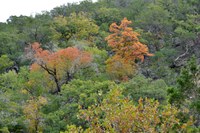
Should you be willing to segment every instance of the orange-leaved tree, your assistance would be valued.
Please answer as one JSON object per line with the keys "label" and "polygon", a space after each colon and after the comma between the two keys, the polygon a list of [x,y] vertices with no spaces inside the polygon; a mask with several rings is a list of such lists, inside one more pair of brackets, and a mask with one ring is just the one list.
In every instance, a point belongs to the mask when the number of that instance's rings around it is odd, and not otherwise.
{"label": "orange-leaved tree", "polygon": [[58,50],[57,52],[53,52],[46,50],[44,50],[41,48],[39,43],[33,43],[30,48],[33,56],[31,57],[34,59],[34,63],[32,64],[31,69],[32,71],[36,71],[41,70],[46,72],[48,76],[50,76],[53,80],[55,84],[56,88],[57,89],[53,92],[56,93],[57,93],[61,91],[61,86],[65,83],[67,83],[72,79],[75,72],[84,67],[87,67],[91,61],[92,59],[91,55],[88,52],[82,51],[78,49],[73,47],[69,47],[64,49]]}
{"label": "orange-leaved tree", "polygon": [[[107,37],[106,40],[111,48],[115,55],[110,58],[106,63],[107,63],[107,68],[111,68],[110,67],[114,68],[119,67],[115,64],[117,63],[110,63],[113,62],[117,62],[121,64],[121,66],[126,65],[128,64],[132,66],[132,72],[128,69],[127,68],[127,73],[132,73],[134,72],[135,66],[136,66],[135,61],[138,60],[144,61],[144,56],[151,56],[154,54],[150,54],[147,46],[140,42],[138,38],[139,34],[136,32],[134,32],[132,28],[127,26],[133,22],[127,20],[127,18],[124,18],[121,22],[120,26],[115,23],[111,23],[109,31],[113,33]],[[114,76],[121,77],[127,76],[126,73],[124,73],[120,75],[119,75],[109,70],[111,69],[107,69],[108,73],[110,73]],[[122,71],[126,71],[126,67],[124,67]],[[120,63],[119,61],[120,59]],[[122,61],[123,59],[123,63]]]}

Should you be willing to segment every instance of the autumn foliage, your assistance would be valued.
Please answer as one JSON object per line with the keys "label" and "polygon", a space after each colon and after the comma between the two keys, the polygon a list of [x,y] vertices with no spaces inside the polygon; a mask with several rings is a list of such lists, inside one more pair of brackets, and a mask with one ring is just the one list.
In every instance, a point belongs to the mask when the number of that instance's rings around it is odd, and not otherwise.
{"label": "autumn foliage", "polygon": [[92,59],[90,54],[88,52],[80,51],[80,50],[76,48],[70,47],[63,49],[56,51],[58,52],[53,52],[46,50],[44,50],[41,48],[39,43],[33,43],[31,46],[31,48],[33,52],[33,56],[34,62],[31,67],[32,72],[33,71],[36,71],[41,69],[47,72],[47,74],[53,77],[57,87],[57,91],[60,92],[60,88],[63,83],[66,83],[70,81],[73,76],[74,73],[79,69],[86,66],[90,63]]}
{"label": "autumn foliage", "polygon": [[[121,22],[120,26],[115,23],[111,23],[109,31],[113,33],[107,37],[106,40],[111,48],[115,55],[109,59],[108,60],[106,63],[107,63],[107,68],[108,73],[114,73],[109,70],[110,67],[116,68],[116,63],[114,67],[112,62],[120,62],[118,63],[122,66],[125,65],[132,66],[132,71],[129,69],[126,70],[126,67],[124,68],[125,70],[121,70],[123,74],[123,75],[114,74],[119,76],[120,77],[126,76],[124,72],[124,71],[128,71],[125,73],[133,73],[133,72],[135,68],[135,61],[138,60],[144,61],[144,56],[151,56],[154,54],[150,54],[147,46],[141,43],[138,38],[139,34],[136,32],[134,32],[132,28],[127,26],[133,22],[127,20],[127,18],[124,18]],[[122,61],[123,59],[123,63]]]}
{"label": "autumn foliage", "polygon": [[80,117],[88,121],[89,123],[89,129],[86,130],[86,132],[96,132],[100,133],[107,132],[119,133],[140,132],[145,132],[158,133],[162,132],[164,133],[176,131],[174,132],[185,132],[187,127],[191,126],[193,123],[192,118],[182,124],[177,116],[180,111],[177,108],[170,105],[166,105],[161,107],[158,101],[155,101],[151,99],[144,99],[140,98],[136,106],[132,101],[127,98],[123,98],[123,96],[119,88],[111,90],[111,91],[99,106],[92,106],[85,110],[84,109],[80,111]]}
{"label": "autumn foliage", "polygon": [[111,23],[109,31],[114,33],[110,35],[106,38],[108,45],[109,45],[115,53],[115,55],[118,55],[127,60],[130,60],[134,61],[137,59],[141,60],[142,61],[144,60],[144,56],[151,56],[153,55],[149,53],[148,48],[148,47],[140,42],[139,41],[138,36],[140,35],[136,32],[134,32],[132,28],[127,26],[133,22],[127,20],[127,18],[124,18],[119,26],[115,23]]}
{"label": "autumn foliage", "polygon": [[[42,50],[44,49],[40,48],[40,44],[36,43],[35,42],[32,46],[32,48],[35,52],[34,56],[35,58],[36,63],[39,65],[45,65],[52,69],[57,68],[64,68],[62,67],[69,68],[73,65],[72,62],[74,62],[74,65],[80,65],[86,64],[91,61],[91,57],[89,53],[80,51],[76,48],[70,47],[63,49],[60,50],[56,52],[51,52],[47,50]],[[76,60],[76,64],[75,63]]]}
{"label": "autumn foliage", "polygon": [[46,105],[47,103],[47,99],[44,97],[41,96],[37,98],[33,98],[32,96],[31,100],[28,100],[26,105],[23,108],[23,112],[27,121],[29,125],[29,132],[32,133],[38,132],[42,130],[42,119],[40,111],[42,106]]}
{"label": "autumn foliage", "polygon": [[120,79],[124,81],[126,81],[128,77],[134,74],[136,67],[135,69],[135,65],[133,65],[131,61],[128,61],[123,58],[122,58],[118,55],[117,55],[113,56],[114,57],[108,59],[106,62],[107,64],[106,69],[109,74],[112,78]]}

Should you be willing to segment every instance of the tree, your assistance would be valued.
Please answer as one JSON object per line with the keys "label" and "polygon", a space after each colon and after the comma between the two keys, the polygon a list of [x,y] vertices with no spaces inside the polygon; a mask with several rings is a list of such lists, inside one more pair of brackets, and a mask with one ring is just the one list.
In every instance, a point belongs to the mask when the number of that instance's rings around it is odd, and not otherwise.
{"label": "tree", "polygon": [[25,116],[28,121],[29,125],[29,129],[28,127],[30,133],[34,133],[37,132],[42,131],[42,120],[41,113],[40,111],[42,106],[46,104],[47,104],[47,99],[44,97],[41,96],[37,98],[32,97],[32,99],[27,101],[27,104],[24,106],[23,111]]}
{"label": "tree", "polygon": [[149,78],[147,78],[142,75],[137,75],[130,79],[129,81],[122,84],[124,88],[123,90],[123,94],[131,99],[138,102],[139,98],[149,98],[157,100],[162,104],[167,102],[167,89],[168,87],[163,79],[154,80]]}
{"label": "tree", "polygon": [[[178,120],[177,115],[180,111],[177,108],[170,105],[165,105],[160,108],[159,102],[154,100],[145,98],[145,99],[140,98],[137,105],[134,105],[133,102],[123,96],[119,88],[114,88],[116,89],[111,90],[100,105],[96,106],[95,104],[87,109],[80,110],[80,115],[79,117],[84,119],[89,122],[89,128],[84,131],[87,132],[114,132],[119,133],[124,132],[122,133],[135,132],[152,132],[156,133],[163,132],[178,132],[182,131],[183,132],[187,131],[187,128],[193,124],[192,119],[189,119],[188,121],[181,123],[179,118]],[[81,131],[80,128],[76,128],[72,126],[68,130],[77,130]]]}
{"label": "tree", "polygon": [[0,74],[0,114],[1,112],[0,119],[0,133],[2,128],[8,128],[8,131],[11,132],[18,132],[16,131],[22,132],[26,132],[24,122],[24,117],[22,111],[22,107],[26,99],[21,92],[21,90],[23,87],[24,82],[21,76],[21,74],[18,74],[13,71],[10,71],[7,73]]}
{"label": "tree", "polygon": [[8,26],[6,27],[5,25],[5,29],[1,29],[3,30],[7,30],[5,31],[1,31],[0,34],[0,56],[5,55],[7,55],[11,60],[15,61],[19,59],[19,57],[22,53],[22,46],[18,44],[19,40],[19,33],[18,35],[16,29]]}
{"label": "tree", "polygon": [[198,64],[197,66],[196,58],[193,56],[188,63],[186,67],[181,70],[181,74],[180,75],[177,79],[177,86],[169,88],[168,90],[169,100],[170,103],[175,105],[180,108],[187,107],[185,108],[190,108],[190,112],[195,116],[198,124],[200,121],[200,82],[200,68]]}
{"label": "tree", "polygon": [[[36,14],[34,17],[30,16],[22,16],[16,17],[18,16],[12,16],[7,20],[8,24],[8,26],[10,26],[16,30],[14,35],[18,37],[19,38],[18,41],[14,40],[14,42],[17,42],[17,46],[21,48],[22,52],[24,49],[24,47],[26,47],[28,43],[37,42],[44,44],[42,45],[48,47],[52,48],[52,31],[50,27],[51,27],[52,23],[52,19],[53,19],[48,12],[44,12],[41,14]],[[13,33],[13,30],[11,30],[11,33]],[[15,50],[18,51],[20,50]]]}
{"label": "tree", "polygon": [[134,62],[138,59],[142,61],[144,60],[144,56],[151,56],[153,55],[149,53],[148,48],[148,47],[140,42],[139,41],[138,36],[140,35],[136,32],[134,32],[132,28],[127,26],[133,22],[127,20],[127,18],[124,18],[119,26],[115,23],[112,23],[110,26],[110,31],[114,33],[110,35],[106,38],[108,45],[109,45],[115,53],[115,55],[118,55],[127,60],[130,60]]}
{"label": "tree", "polygon": [[53,23],[52,30],[54,34],[53,35],[55,41],[58,41],[59,45],[62,46],[62,43],[67,43],[70,39],[79,40],[86,40],[91,41],[93,36],[98,33],[98,30],[99,28],[93,21],[89,16],[88,14],[81,12],[77,14],[75,13],[70,13],[72,14],[68,17],[60,16],[55,17]]}
{"label": "tree", "polygon": [[92,54],[93,59],[91,64],[90,67],[89,67],[85,69],[80,69],[80,71],[78,71],[75,75],[76,78],[77,76],[77,79],[87,80],[100,81],[108,80],[108,77],[106,73],[105,72],[105,61],[107,60],[108,56],[107,51],[105,50],[101,50],[96,47],[92,47],[87,46],[83,47],[85,50]]}
{"label": "tree", "polygon": [[97,82],[99,81],[73,79],[69,84],[66,84],[62,86],[62,90],[59,96],[51,95],[52,96],[48,98],[50,102],[43,108],[45,115],[45,122],[46,126],[45,127],[44,132],[53,132],[62,131],[66,129],[66,125],[69,125],[74,124],[78,126],[87,127],[86,121],[78,118],[77,117],[80,107],[85,108],[85,109],[94,104],[96,105],[101,103],[99,102],[101,102],[108,91],[116,86],[115,82],[109,81],[103,81]]}
{"label": "tree", "polygon": [[41,48],[39,43],[34,43],[34,44],[30,46],[31,47],[26,49],[32,50],[32,54],[29,55],[32,55],[28,58],[32,58],[34,62],[31,67],[31,70],[34,71],[38,71],[42,70],[46,72],[46,74],[50,76],[50,78],[52,78],[55,84],[56,89],[54,93],[57,93],[61,91],[61,88],[62,84],[67,83],[73,78],[73,74],[77,72],[76,71],[84,67],[87,67],[89,63],[90,63],[92,59],[91,55],[87,52],[81,51],[76,48],[70,47],[69,47],[65,49],[58,50],[57,52],[51,52],[47,50],[44,50]]}
{"label": "tree", "polygon": [[126,81],[128,78],[129,77],[130,77],[135,73],[136,67],[131,61],[128,61],[124,59],[119,56],[115,55],[117,56],[113,56],[113,57],[108,59],[106,62],[107,66],[106,64],[106,70],[111,78],[114,79],[118,79]]}
{"label": "tree", "polygon": [[[110,31],[114,33],[110,35],[106,38],[106,39],[108,43],[115,55],[106,61],[108,70],[107,68],[108,73],[113,73],[113,71],[108,68],[114,68],[119,67],[119,71],[126,71],[126,73],[135,73],[130,71],[132,69],[133,71],[136,65],[135,63],[138,59],[139,60],[143,61],[145,56],[151,56],[153,55],[149,53],[148,48],[148,47],[140,42],[138,38],[139,34],[136,32],[134,32],[132,28],[127,26],[133,22],[127,20],[127,18],[124,18],[121,22],[120,26],[115,23],[112,23],[110,26]],[[116,65],[115,63],[112,63],[116,61],[120,61],[120,65]],[[131,69],[126,69],[126,67],[120,67],[126,65]],[[132,68],[129,67],[133,66],[132,67]],[[116,75],[118,74],[116,73],[115,73]],[[126,75],[121,75],[124,76]]]}
{"label": "tree", "polygon": [[144,39],[147,39],[149,44],[153,44],[151,45],[154,46],[155,51],[159,51],[167,41],[166,38],[169,38],[172,33],[173,27],[172,23],[169,17],[170,17],[170,13],[159,5],[158,5],[151,3],[145,8],[136,16],[136,20],[135,22],[137,27],[138,27],[144,30],[147,37]]}
{"label": "tree", "polygon": [[109,29],[109,25],[113,22],[120,22],[120,10],[116,8],[109,8],[103,7],[99,9],[95,12],[94,17],[96,21],[96,22],[100,27],[101,30],[106,31]]}
{"label": "tree", "polygon": [[13,65],[14,63],[9,59],[7,55],[4,55],[0,56],[0,73],[5,72],[6,68],[7,68]]}

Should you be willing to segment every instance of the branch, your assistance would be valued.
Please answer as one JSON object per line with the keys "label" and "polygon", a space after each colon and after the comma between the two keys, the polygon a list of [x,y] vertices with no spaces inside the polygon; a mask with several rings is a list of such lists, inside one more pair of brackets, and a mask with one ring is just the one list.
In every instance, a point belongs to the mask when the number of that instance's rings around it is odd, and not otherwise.
{"label": "branch", "polygon": [[184,57],[187,53],[188,55],[189,48],[189,44],[186,45],[186,49],[185,53],[182,54],[175,59],[174,62],[178,61],[180,57],[181,58]]}
{"label": "branch", "polygon": [[47,73],[53,76],[56,76],[55,73],[56,72],[50,69],[48,69],[46,65],[43,65],[39,64],[41,67],[42,68],[47,71]]}

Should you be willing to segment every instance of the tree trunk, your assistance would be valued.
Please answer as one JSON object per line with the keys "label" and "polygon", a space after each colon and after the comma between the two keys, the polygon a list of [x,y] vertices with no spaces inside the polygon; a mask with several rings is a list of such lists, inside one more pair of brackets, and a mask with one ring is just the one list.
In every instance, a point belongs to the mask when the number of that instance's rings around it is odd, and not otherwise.
{"label": "tree trunk", "polygon": [[55,93],[61,92],[61,87],[60,87],[58,79],[54,76],[54,80],[56,84],[56,92]]}

